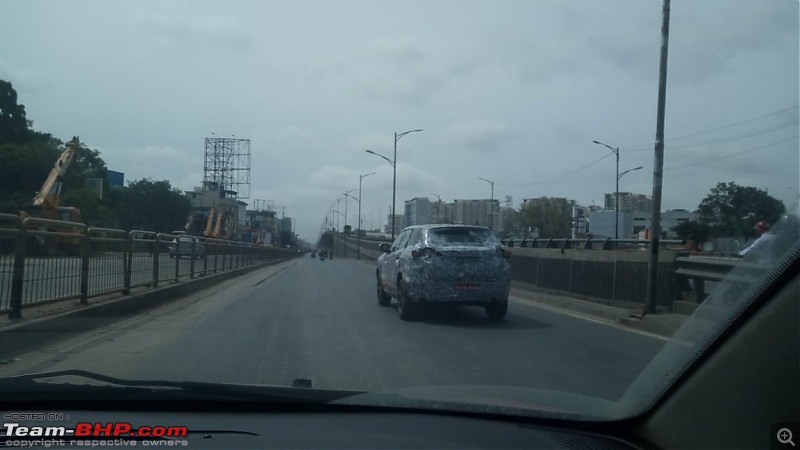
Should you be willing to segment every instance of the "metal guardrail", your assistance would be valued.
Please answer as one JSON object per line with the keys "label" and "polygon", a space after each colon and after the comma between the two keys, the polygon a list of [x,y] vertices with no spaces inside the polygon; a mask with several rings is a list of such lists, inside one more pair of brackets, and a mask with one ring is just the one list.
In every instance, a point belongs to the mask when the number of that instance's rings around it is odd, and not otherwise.
{"label": "metal guardrail", "polygon": [[[115,229],[92,227],[79,223],[29,217],[23,220],[17,215],[0,214],[0,312],[7,313],[13,318],[20,318],[24,306],[74,298],[86,305],[89,297],[118,292],[128,295],[132,288],[141,286],[158,287],[159,283],[180,281],[259,264],[271,260],[298,256],[297,252],[233,241],[198,238],[200,242],[192,241],[190,255],[174,252],[176,235],[141,230],[127,231]],[[191,257],[198,248],[202,248],[202,257]]]}
{"label": "metal guardrail", "polygon": [[765,266],[746,262],[740,258],[726,257],[680,256],[675,259],[676,268],[675,275],[691,283],[690,287],[694,294],[694,298],[697,303],[702,303],[706,295],[706,282],[720,282],[725,281],[732,285],[751,286],[758,282],[763,276],[766,269]]}
{"label": "metal guardrail", "polygon": [[[597,249],[608,250],[647,247],[651,244],[649,240],[633,239],[613,239],[609,238],[599,239],[594,238],[590,239],[550,238],[545,239],[539,238],[532,239],[501,239],[502,244],[509,247],[530,248],[579,249],[577,248],[590,249]],[[685,241],[679,240],[668,240],[664,239],[659,241],[661,246],[678,245],[683,245]],[[378,243],[391,241],[384,239],[376,239],[363,236],[359,239],[363,242],[369,242]],[[357,240],[356,236],[351,234],[346,236],[348,239]],[[337,237],[345,237],[345,233],[336,233]]]}
{"label": "metal guardrail", "polygon": [[[537,252],[532,247],[530,252],[511,253],[511,273],[512,281],[558,293],[583,298],[599,300],[606,302],[623,302],[627,305],[640,305],[643,309],[646,290],[646,280],[647,260],[641,256],[641,252],[619,252],[615,253],[591,252],[578,252],[562,254],[557,249],[573,248],[565,245],[566,239],[554,240],[538,240],[541,244],[549,241],[551,247],[541,246]],[[678,289],[674,262],[675,252],[668,252],[669,256],[660,260],[657,272],[659,287],[656,303],[665,310],[671,310],[678,295]],[[337,235],[334,247],[337,256],[343,256],[342,247],[347,245],[352,252],[350,256],[355,257],[355,239]],[[362,242],[361,255],[373,260],[382,253],[378,248],[378,242],[373,241],[366,245]],[[622,242],[632,242],[641,243],[641,241],[618,240]],[[561,245],[553,245],[555,240]],[[556,251],[547,251],[547,247]]]}
{"label": "metal guardrail", "polygon": [[[551,239],[537,239],[504,239],[500,241],[508,247],[537,248],[578,249],[576,248],[611,250],[617,249],[649,247],[650,240],[628,239],[573,239],[569,238]],[[680,240],[659,240],[660,246],[675,245],[680,245],[684,242]]]}

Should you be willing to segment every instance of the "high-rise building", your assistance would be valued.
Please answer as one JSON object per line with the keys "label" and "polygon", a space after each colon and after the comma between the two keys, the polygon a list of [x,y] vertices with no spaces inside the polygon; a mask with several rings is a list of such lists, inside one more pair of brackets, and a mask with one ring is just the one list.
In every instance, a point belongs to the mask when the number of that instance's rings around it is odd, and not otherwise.
{"label": "high-rise building", "polygon": [[[627,192],[619,192],[619,209],[623,212],[651,212],[652,208],[652,198],[646,195]],[[607,209],[615,209],[616,207],[615,193],[607,193],[604,197],[604,207]]]}
{"label": "high-rise building", "polygon": [[462,200],[454,200],[454,223],[483,226],[493,229],[498,229],[498,217],[499,201],[487,199],[479,200]]}
{"label": "high-rise building", "polygon": [[277,226],[278,232],[291,232],[292,230],[292,219],[289,217],[285,217],[277,220]]}
{"label": "high-rise building", "polygon": [[404,218],[404,226],[421,225],[432,223],[431,212],[431,203],[427,197],[417,197],[410,200],[405,201]]}
{"label": "high-rise building", "polygon": [[[396,237],[404,227],[403,225],[404,221],[404,215],[398,214],[394,216],[394,221],[395,227],[394,229]],[[384,232],[388,234],[392,233],[392,216],[390,213],[387,217],[387,224],[385,225]]]}

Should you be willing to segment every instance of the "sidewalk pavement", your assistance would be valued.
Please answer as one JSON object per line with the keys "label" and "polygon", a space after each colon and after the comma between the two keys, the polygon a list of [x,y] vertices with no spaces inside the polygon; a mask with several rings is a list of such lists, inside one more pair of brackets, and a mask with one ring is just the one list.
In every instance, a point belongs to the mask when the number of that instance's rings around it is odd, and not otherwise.
{"label": "sidewalk pavement", "polygon": [[583,316],[621,325],[668,338],[672,336],[687,320],[688,316],[679,314],[663,314],[647,315],[640,319],[631,316],[641,314],[642,311],[604,305],[603,304],[571,298],[566,296],[549,293],[526,290],[512,287],[511,292],[511,300],[536,305],[542,305],[553,308],[572,312]]}

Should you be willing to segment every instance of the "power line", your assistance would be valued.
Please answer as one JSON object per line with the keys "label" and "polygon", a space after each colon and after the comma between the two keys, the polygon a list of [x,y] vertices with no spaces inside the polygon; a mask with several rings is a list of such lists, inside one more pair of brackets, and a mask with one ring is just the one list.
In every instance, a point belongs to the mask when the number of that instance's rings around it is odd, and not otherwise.
{"label": "power line", "polygon": [[798,139],[800,136],[793,136],[793,137],[774,142],[749,149],[739,152],[719,157],[696,162],[689,164],[681,166],[667,168],[664,170],[674,170],[691,167],[711,162],[714,162],[738,156],[759,150],[794,140]]}
{"label": "power line", "polygon": [[[785,112],[792,110],[797,110],[800,106],[800,105],[795,105],[793,106],[777,110],[764,114],[736,122],[692,133],[685,135],[670,138],[667,142],[671,142],[683,139],[724,129],[747,123]],[[636,151],[644,149],[650,149],[653,144],[644,144],[633,146],[626,148],[627,151]]]}
{"label": "power line", "polygon": [[[723,137],[719,139],[699,143],[676,145],[667,145],[668,150],[685,150],[694,149],[702,147],[709,147],[716,146],[758,135],[769,133],[798,125],[800,121],[794,120],[795,121],[785,122],[781,124],[751,132],[731,136]],[[649,151],[653,149],[645,149],[643,150],[627,150],[631,152]]]}
{"label": "power line", "polygon": [[535,182],[529,183],[495,183],[500,186],[513,187],[523,187],[547,183],[551,183],[555,182],[562,181],[571,175],[575,173],[585,169],[601,161],[612,155],[614,153],[609,153],[585,165],[571,171],[562,174],[552,178]]}

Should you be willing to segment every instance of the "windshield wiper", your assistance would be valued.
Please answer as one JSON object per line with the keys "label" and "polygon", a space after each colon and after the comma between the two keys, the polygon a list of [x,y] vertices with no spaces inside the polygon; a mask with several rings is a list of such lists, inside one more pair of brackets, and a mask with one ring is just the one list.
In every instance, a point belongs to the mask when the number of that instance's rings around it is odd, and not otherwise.
{"label": "windshield wiper", "polygon": [[[7,400],[31,400],[39,397],[50,401],[57,395],[59,399],[94,398],[112,400],[128,399],[137,400],[189,399],[200,400],[229,400],[276,403],[302,403],[323,404],[362,393],[358,391],[346,391],[310,389],[310,380],[295,380],[295,387],[217,383],[208,382],[159,380],[134,380],[118,378],[86,370],[72,369],[0,378],[0,398]],[[43,380],[69,376],[102,383],[103,384],[80,384],[73,382],[55,382]]]}

